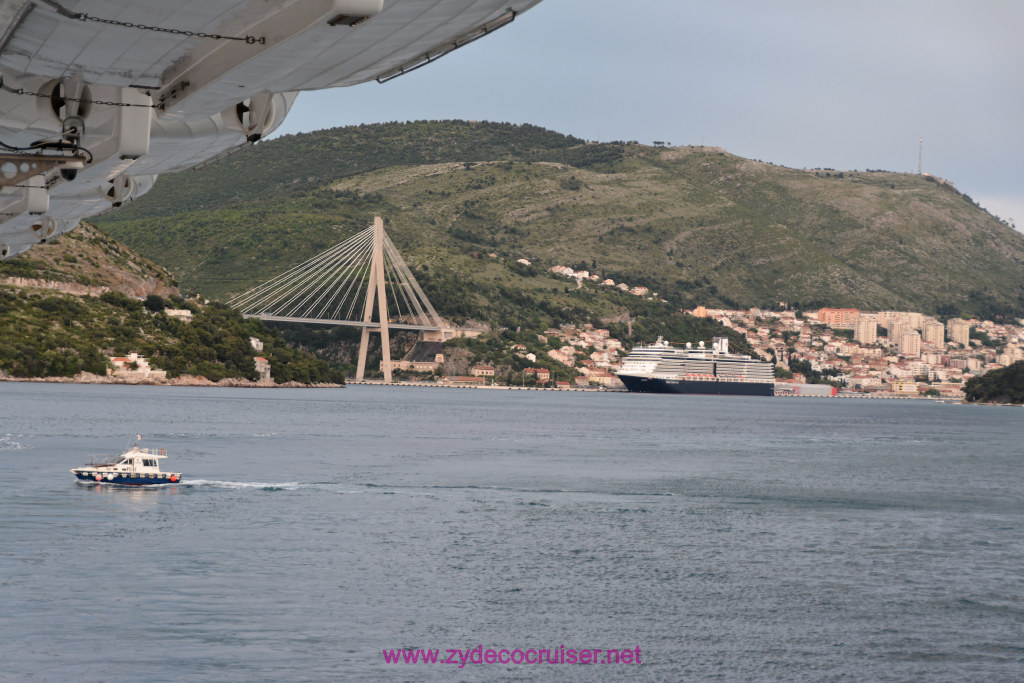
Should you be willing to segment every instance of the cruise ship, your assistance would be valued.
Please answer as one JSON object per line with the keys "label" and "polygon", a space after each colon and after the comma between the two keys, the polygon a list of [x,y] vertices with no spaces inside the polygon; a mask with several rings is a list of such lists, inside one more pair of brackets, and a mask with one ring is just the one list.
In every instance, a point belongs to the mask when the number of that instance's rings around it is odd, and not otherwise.
{"label": "cruise ship", "polygon": [[616,374],[630,392],[747,395],[774,396],[774,371],[771,363],[745,355],[730,353],[727,337],[715,337],[709,349],[702,340],[696,349],[686,342],[685,348],[675,347],[659,337],[655,344],[635,346],[624,361],[622,369]]}

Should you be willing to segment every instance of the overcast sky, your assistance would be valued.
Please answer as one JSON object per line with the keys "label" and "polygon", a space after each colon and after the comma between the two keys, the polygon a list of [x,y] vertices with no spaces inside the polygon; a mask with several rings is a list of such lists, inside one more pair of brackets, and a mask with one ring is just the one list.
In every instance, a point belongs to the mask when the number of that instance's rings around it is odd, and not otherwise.
{"label": "overcast sky", "polygon": [[923,170],[948,179],[994,214],[1024,227],[1024,0],[720,0],[544,0],[507,27],[424,68],[383,85],[375,83],[302,95],[278,134],[360,123],[451,118],[531,123],[589,140],[667,141],[674,145],[703,144],[720,146],[734,154],[797,168],[874,169],[917,172],[919,139],[923,139]]}

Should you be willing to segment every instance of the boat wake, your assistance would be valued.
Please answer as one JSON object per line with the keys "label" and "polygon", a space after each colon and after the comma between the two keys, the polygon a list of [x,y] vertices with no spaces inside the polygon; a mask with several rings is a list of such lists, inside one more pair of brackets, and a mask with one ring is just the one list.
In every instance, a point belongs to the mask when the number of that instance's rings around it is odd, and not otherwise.
{"label": "boat wake", "polygon": [[0,435],[0,451],[4,451],[21,450],[31,448],[30,446],[20,443],[12,438],[15,435],[9,434],[4,435]]}
{"label": "boat wake", "polygon": [[241,490],[245,489],[266,490],[297,490],[302,485],[298,482],[243,482],[212,480],[193,480],[187,479],[178,486],[187,487],[200,487],[217,488]]}

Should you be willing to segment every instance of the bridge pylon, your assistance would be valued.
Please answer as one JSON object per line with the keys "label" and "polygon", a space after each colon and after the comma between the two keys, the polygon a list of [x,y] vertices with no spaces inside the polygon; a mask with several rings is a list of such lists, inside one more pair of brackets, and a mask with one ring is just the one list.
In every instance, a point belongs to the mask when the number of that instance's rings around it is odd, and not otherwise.
{"label": "bridge pylon", "polygon": [[381,337],[382,357],[382,368],[385,384],[392,382],[390,346],[390,336],[388,324],[387,296],[385,290],[383,253],[384,245],[384,228],[383,219],[378,216],[374,218],[373,232],[373,246],[363,318],[363,323],[371,323],[375,298],[378,306],[379,327],[373,328],[365,325],[362,329],[355,381],[363,381],[364,377],[369,335],[371,331],[379,332]]}

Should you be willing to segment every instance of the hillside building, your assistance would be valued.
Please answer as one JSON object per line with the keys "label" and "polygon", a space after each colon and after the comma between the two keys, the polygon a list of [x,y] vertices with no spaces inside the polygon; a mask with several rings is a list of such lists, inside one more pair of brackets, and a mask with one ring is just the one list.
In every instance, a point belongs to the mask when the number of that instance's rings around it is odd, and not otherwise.
{"label": "hillside building", "polygon": [[550,371],[544,368],[528,368],[524,370],[524,374],[529,375],[535,375],[538,383],[547,383],[550,379]]}
{"label": "hillside building", "polygon": [[857,319],[856,325],[854,331],[854,340],[862,344],[873,344],[877,343],[877,317],[873,314],[860,314]]}
{"label": "hillside building", "polygon": [[916,395],[919,393],[917,381],[897,381],[890,384],[890,391],[897,394]]}
{"label": "hillside building", "polygon": [[271,367],[269,361],[265,357],[259,356],[254,357],[255,368],[258,375],[258,383],[263,384],[272,384],[273,382],[271,375]]}
{"label": "hillside building", "polygon": [[854,308],[823,308],[818,311],[818,321],[834,329],[854,329],[859,317],[859,310]]}
{"label": "hillside building", "polygon": [[486,384],[487,380],[483,377],[465,376],[445,376],[440,380],[444,384],[458,386],[482,386]]}
{"label": "hillside building", "polygon": [[943,325],[937,321],[933,320],[922,323],[922,337],[924,342],[940,349],[945,344],[945,339],[944,335],[945,329]]}
{"label": "hillside building", "polygon": [[919,358],[921,354],[921,335],[915,330],[907,329],[900,334],[898,341],[898,351],[901,356],[911,358]]}
{"label": "hillside building", "polygon": [[908,325],[902,320],[898,318],[894,318],[884,321],[883,326],[887,332],[887,336],[890,341],[890,344],[897,343],[903,331],[909,329]]}
{"label": "hillside building", "polygon": [[166,380],[166,371],[151,367],[147,359],[133,352],[127,356],[121,357],[109,357],[109,361],[114,367],[107,370],[108,376],[129,380],[143,380],[162,381]]}
{"label": "hillside building", "polygon": [[402,360],[392,362],[392,369],[397,370],[432,373],[436,372],[444,361],[443,343],[439,341],[418,341]]}
{"label": "hillside building", "polygon": [[898,311],[880,311],[875,314],[878,322],[878,325],[882,327],[886,327],[888,322],[894,320],[898,320],[900,315]]}
{"label": "hillside building", "polygon": [[946,328],[948,340],[955,343],[967,346],[970,340],[970,322],[960,319],[952,319],[947,322]]}
{"label": "hillside building", "polygon": [[587,377],[588,383],[595,384],[609,388],[619,388],[624,386],[618,377],[608,372],[599,370],[590,372]]}

